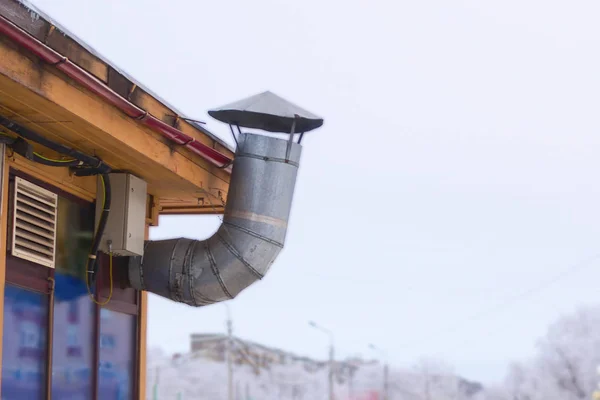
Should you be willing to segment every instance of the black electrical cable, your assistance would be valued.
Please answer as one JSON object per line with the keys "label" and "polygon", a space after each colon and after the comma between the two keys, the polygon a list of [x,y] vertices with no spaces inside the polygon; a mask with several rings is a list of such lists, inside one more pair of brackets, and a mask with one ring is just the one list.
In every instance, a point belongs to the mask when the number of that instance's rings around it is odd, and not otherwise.
{"label": "black electrical cable", "polygon": [[[107,223],[110,211],[111,203],[111,189],[110,178],[108,174],[101,174],[100,177],[103,189],[103,205],[102,212],[96,233],[94,237],[88,260],[87,267],[88,280],[90,287],[94,287],[95,281],[97,274],[97,256],[102,237]],[[97,200],[98,202],[98,195]]]}
{"label": "black electrical cable", "polygon": [[[16,146],[18,141],[22,148],[20,152],[27,158],[35,162],[45,165],[55,167],[69,167],[73,169],[76,175],[81,176],[100,175],[103,191],[103,205],[102,212],[96,233],[95,233],[87,263],[86,274],[90,287],[94,287],[97,274],[97,257],[102,238],[107,224],[111,205],[111,187],[109,174],[112,169],[100,159],[52,141],[27,128],[20,125],[15,122],[0,116],[0,124],[18,135],[21,139],[8,139],[1,141],[11,146]],[[73,160],[56,160],[45,157],[33,151],[32,147],[24,139],[28,139],[44,146],[58,153],[69,156]]]}
{"label": "black electrical cable", "polygon": [[110,172],[111,168],[100,159],[63,145],[50,140],[29,129],[22,126],[4,117],[0,116],[0,124],[25,139],[33,141],[61,154],[69,156],[94,168],[101,174],[105,174]]}

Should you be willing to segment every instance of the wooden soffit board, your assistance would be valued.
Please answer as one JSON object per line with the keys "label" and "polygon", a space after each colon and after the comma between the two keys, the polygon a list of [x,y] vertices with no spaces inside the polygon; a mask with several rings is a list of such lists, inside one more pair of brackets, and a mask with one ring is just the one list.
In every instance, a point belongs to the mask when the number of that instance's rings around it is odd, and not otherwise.
{"label": "wooden soffit board", "polygon": [[[131,119],[84,88],[79,86],[54,68],[40,62],[36,58],[4,39],[0,39],[0,114],[17,122],[51,139],[90,154],[99,156],[114,169],[128,171],[148,182],[149,192],[158,198],[161,205],[167,208],[169,213],[222,213],[223,206],[217,203],[226,198],[229,182],[229,175],[213,166],[208,162],[185,149],[167,142],[164,138]],[[207,203],[207,198],[211,198],[212,205]]]}

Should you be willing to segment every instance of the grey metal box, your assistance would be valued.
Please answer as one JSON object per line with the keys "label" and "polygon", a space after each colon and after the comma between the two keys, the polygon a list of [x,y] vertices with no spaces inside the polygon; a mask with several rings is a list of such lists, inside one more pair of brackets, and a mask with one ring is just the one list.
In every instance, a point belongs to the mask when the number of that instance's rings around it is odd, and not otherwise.
{"label": "grey metal box", "polygon": [[[115,255],[126,256],[142,256],[144,247],[147,191],[147,182],[127,173],[111,173],[110,177],[111,193],[112,191],[110,213],[100,246],[101,251],[108,252],[108,240],[112,241],[112,250]],[[98,177],[98,186],[96,208],[96,227],[97,229],[103,206],[103,190],[102,181]]]}

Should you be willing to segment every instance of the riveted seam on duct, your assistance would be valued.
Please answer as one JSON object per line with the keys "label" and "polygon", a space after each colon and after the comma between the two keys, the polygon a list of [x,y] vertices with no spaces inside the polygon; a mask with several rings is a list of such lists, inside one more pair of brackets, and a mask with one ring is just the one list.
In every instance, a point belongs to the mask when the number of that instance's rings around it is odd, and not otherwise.
{"label": "riveted seam on duct", "polygon": [[232,254],[250,270],[258,279],[263,279],[264,275],[258,272],[251,264],[246,261],[240,253],[236,250],[234,246],[228,243],[221,235],[217,233],[217,236],[219,239],[223,244],[230,252]]}
{"label": "riveted seam on duct", "polygon": [[230,293],[225,284],[218,268],[212,252],[210,247],[208,239],[205,243],[205,247],[206,251],[211,267],[213,273],[221,287],[223,291],[228,297],[232,299],[234,297]]}
{"label": "riveted seam on duct", "polygon": [[293,165],[293,166],[298,167],[299,167],[299,163],[290,160],[285,158],[280,158],[270,157],[252,154],[246,153],[241,153],[236,155],[236,157],[245,157],[259,159],[269,162],[276,162]]}
{"label": "riveted seam on duct", "polygon": [[278,247],[283,248],[284,246],[283,244],[268,238],[248,229],[239,226],[229,222],[224,222],[223,224],[227,226],[241,231],[256,238],[257,238],[274,245]]}
{"label": "riveted seam on duct", "polygon": [[[139,271],[139,282],[140,290],[147,290],[145,289],[144,278],[144,272],[142,268],[140,268]],[[148,246],[149,242],[146,242],[144,245],[144,254],[145,254],[147,246]],[[141,262],[143,265],[143,255],[141,258]]]}
{"label": "riveted seam on duct", "polygon": [[191,266],[194,265],[194,257],[196,246],[198,242],[193,240],[188,248],[189,252],[189,262],[184,267],[184,272],[190,276],[188,287],[189,285],[189,289],[191,300],[192,298],[193,305],[198,306],[199,304],[197,300],[196,295],[193,289],[194,278],[192,274]]}
{"label": "riveted seam on duct", "polygon": [[254,213],[234,210],[227,212],[226,216],[241,219],[245,219],[251,221],[257,222],[261,222],[273,225],[284,228],[287,228],[287,222],[280,219]]}
{"label": "riveted seam on duct", "polygon": [[173,262],[176,255],[177,244],[178,245],[180,241],[178,240],[174,242],[173,247],[171,251],[171,255],[169,259],[168,282],[169,287],[172,292],[175,292],[173,286],[174,284],[172,280],[173,274]]}

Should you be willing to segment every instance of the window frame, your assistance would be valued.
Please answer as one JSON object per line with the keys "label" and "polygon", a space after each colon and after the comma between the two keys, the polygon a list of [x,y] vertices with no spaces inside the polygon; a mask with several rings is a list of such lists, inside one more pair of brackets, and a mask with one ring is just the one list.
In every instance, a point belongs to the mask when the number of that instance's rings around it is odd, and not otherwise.
{"label": "window frame", "polygon": [[[6,256],[5,283],[48,296],[48,307],[46,339],[47,343],[46,350],[45,381],[46,399],[52,399],[52,361],[54,326],[54,285],[55,269],[12,256],[7,245]],[[135,316],[135,328],[132,335],[134,354],[132,377],[133,381],[132,392],[133,398],[138,400],[140,391],[140,380],[141,332],[140,328],[141,314],[140,308],[142,292],[131,288],[115,287],[113,291],[114,299],[104,306],[95,303],[93,309],[95,313],[93,332],[94,345],[92,359],[94,369],[92,375],[92,400],[98,400],[99,381],[100,339],[101,321],[100,317],[101,307],[117,312]],[[19,177],[81,205],[88,206],[95,204],[65,191],[47,182],[42,181],[19,170],[11,167],[8,172],[9,177],[8,186],[13,182],[15,177]],[[100,255],[99,260],[99,288],[96,294],[96,301],[101,302],[105,301],[106,297],[102,295],[103,276],[108,270],[108,256]],[[113,268],[123,264],[127,259],[113,258]],[[4,201],[11,202],[9,190],[9,198]],[[5,240],[10,240],[7,234]]]}

